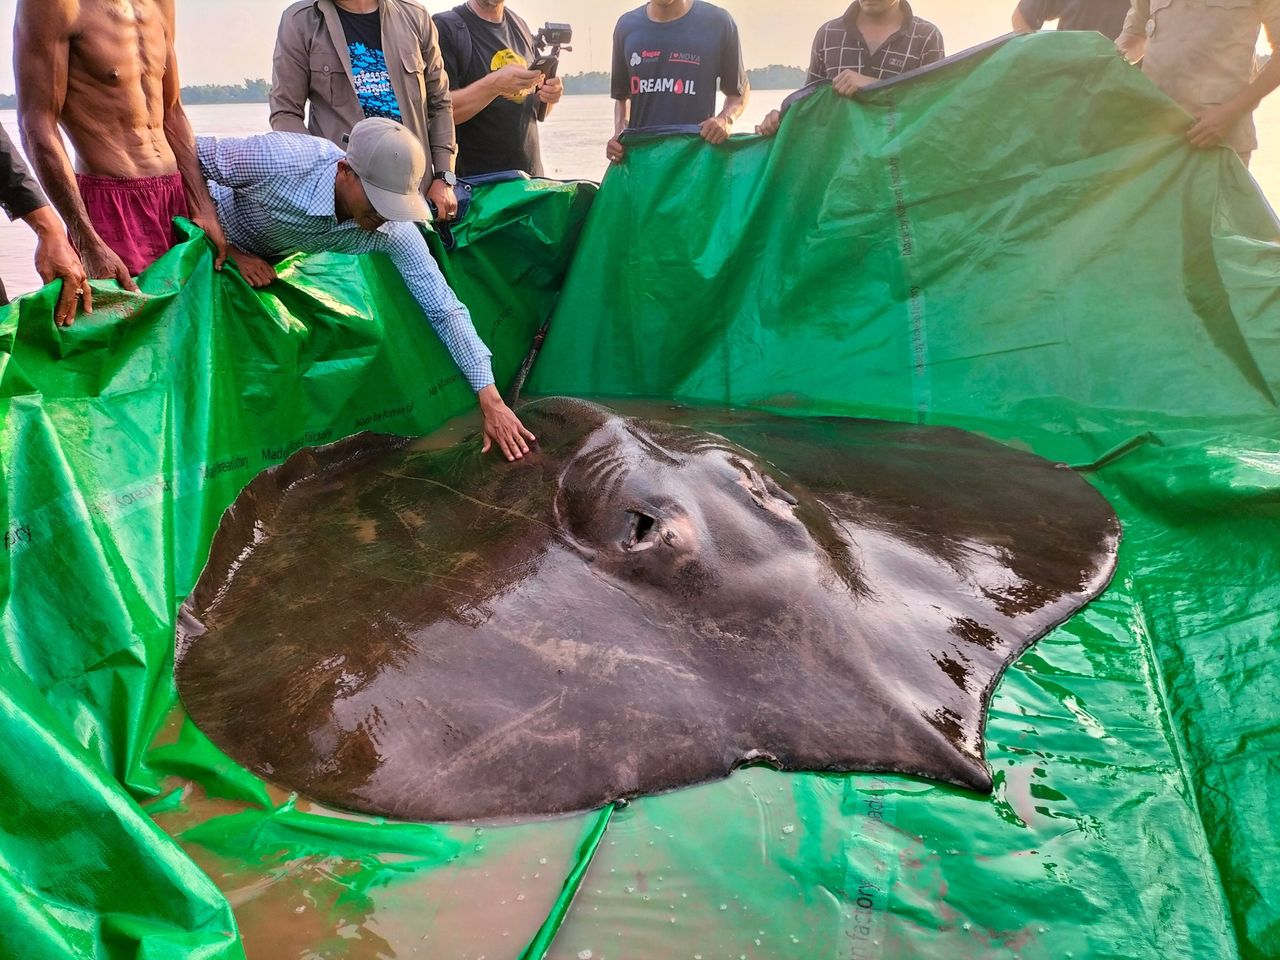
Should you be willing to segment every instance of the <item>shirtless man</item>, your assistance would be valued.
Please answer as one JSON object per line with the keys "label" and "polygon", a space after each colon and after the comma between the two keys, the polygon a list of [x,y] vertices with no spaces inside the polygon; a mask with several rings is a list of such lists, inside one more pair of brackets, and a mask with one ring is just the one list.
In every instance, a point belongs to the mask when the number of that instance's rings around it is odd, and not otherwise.
{"label": "shirtless man", "polygon": [[[90,278],[115,279],[126,289],[137,290],[132,279],[179,240],[171,218],[188,215],[217,246],[216,268],[226,259],[226,242],[196,157],[193,131],[181,105],[174,44],[176,0],[18,0],[15,33],[15,62],[22,140],[43,187],[62,217]],[[74,168],[58,131],[60,124],[70,141],[77,159]]]}

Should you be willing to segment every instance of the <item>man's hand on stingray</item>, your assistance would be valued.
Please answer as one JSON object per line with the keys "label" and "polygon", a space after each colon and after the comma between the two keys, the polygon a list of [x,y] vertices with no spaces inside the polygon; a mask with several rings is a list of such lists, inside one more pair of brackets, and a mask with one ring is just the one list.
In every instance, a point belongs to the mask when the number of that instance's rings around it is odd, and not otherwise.
{"label": "man's hand on stingray", "polygon": [[526,429],[514,412],[504,402],[496,387],[491,384],[479,392],[478,397],[484,421],[483,430],[485,438],[482,453],[488,453],[495,443],[509,462],[520,459],[529,452],[529,443],[536,441],[535,435]]}

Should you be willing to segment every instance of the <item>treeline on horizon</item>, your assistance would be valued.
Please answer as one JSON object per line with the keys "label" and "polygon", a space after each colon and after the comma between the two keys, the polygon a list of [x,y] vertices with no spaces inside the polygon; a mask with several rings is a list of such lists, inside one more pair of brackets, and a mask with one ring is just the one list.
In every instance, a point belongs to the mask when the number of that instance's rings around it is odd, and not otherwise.
{"label": "treeline on horizon", "polygon": [[[270,81],[263,79],[247,80],[237,85],[203,85],[182,87],[181,95],[185,105],[196,105],[251,103],[266,103],[269,97]],[[803,68],[780,65],[770,66],[748,70],[748,80],[753,89],[762,90],[797,89],[805,84],[806,72]],[[564,77],[566,95],[607,95],[610,91],[610,73],[598,71],[568,75]],[[16,95],[0,93],[0,109],[17,109]]]}

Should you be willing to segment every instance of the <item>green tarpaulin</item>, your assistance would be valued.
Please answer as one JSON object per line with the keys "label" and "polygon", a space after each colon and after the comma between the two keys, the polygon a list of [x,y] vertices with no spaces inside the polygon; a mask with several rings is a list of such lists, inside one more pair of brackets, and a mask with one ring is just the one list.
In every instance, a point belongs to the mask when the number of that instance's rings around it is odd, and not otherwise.
{"label": "green tarpaulin", "polygon": [[172,686],[173,615],[196,579],[221,512],[250,477],[298,448],[366,429],[424,433],[469,407],[468,392],[386,261],[326,256],[290,262],[271,291],[255,295],[230,271],[218,277],[198,236],[144,275],[141,295],[98,295],[99,311],[66,332],[54,329],[48,289],[0,317],[3,650],[0,673],[0,957],[417,957],[558,958],[1271,958],[1280,956],[1280,418],[1280,250],[1276,220],[1233,153],[1186,148],[1187,117],[1096,36],[1022,37],[844,101],[823,89],[793,105],[776,140],[740,138],[717,150],[688,137],[640,139],[601,187],[516,182],[483,189],[446,267],[508,380],[554,307],[549,337],[528,386],[537,393],[670,397],[804,415],[841,414],[958,425],[1075,465],[1112,500],[1126,527],[1119,572],[1108,593],[1024,655],[997,690],[986,735],[997,790],[989,798],[901,776],[784,775],[764,769],[582,818],[503,826],[390,824],[328,811],[283,794],[222,757],[180,713]]}

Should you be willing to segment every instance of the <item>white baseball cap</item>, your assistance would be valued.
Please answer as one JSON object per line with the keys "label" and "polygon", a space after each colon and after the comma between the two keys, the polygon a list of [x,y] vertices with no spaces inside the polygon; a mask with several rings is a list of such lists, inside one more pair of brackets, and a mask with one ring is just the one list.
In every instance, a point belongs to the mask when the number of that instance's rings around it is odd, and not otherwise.
{"label": "white baseball cap", "polygon": [[369,118],[356,123],[349,136],[346,157],[347,162],[360,179],[370,203],[381,217],[392,222],[431,221],[431,212],[419,190],[427,168],[426,152],[416,137],[401,124],[386,118]]}

